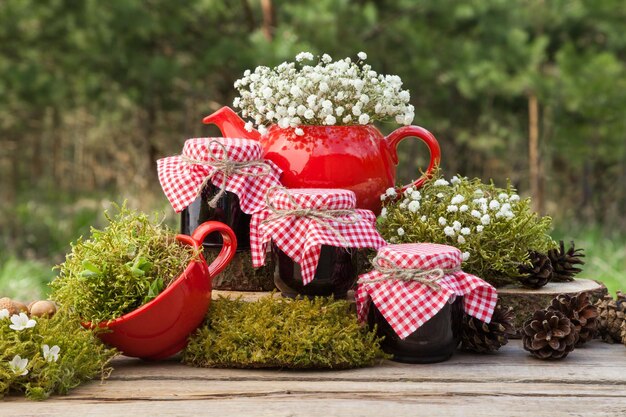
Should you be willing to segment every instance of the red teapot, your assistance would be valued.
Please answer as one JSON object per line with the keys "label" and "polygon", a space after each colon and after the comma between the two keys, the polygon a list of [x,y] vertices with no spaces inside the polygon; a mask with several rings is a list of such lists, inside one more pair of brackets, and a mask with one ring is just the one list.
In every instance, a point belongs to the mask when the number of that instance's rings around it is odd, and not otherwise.
{"label": "red teapot", "polygon": [[435,137],[427,130],[418,126],[409,126],[401,127],[385,137],[372,125],[331,126],[319,125],[304,125],[299,127],[304,131],[304,135],[296,135],[293,128],[281,128],[276,125],[270,126],[266,134],[262,135],[256,130],[248,131],[244,128],[245,123],[230,107],[224,107],[203,119],[204,124],[215,124],[225,137],[235,137],[259,140],[264,150],[264,158],[272,161],[283,170],[281,181],[287,188],[339,188],[352,190],[357,195],[357,207],[371,210],[378,214],[381,208],[381,195],[389,188],[395,186],[396,174],[396,167],[398,163],[397,146],[404,138],[417,137],[426,143],[430,152],[429,166],[422,177],[402,189],[412,186],[418,189],[429,176],[440,160],[440,147]]}

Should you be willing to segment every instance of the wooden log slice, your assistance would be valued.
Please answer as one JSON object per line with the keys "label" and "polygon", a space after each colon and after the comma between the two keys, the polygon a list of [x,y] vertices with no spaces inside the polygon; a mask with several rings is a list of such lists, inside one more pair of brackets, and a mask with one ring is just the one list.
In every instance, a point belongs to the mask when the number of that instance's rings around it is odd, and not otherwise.
{"label": "wooden log slice", "polygon": [[607,289],[601,282],[585,279],[577,279],[570,282],[549,283],[538,289],[530,289],[517,284],[508,285],[497,289],[499,301],[503,306],[512,307],[515,314],[514,324],[517,331],[521,328],[524,322],[532,316],[535,311],[546,308],[551,302],[553,298],[560,294],[565,294],[574,295],[585,292],[589,294],[592,302],[594,302],[608,293]]}

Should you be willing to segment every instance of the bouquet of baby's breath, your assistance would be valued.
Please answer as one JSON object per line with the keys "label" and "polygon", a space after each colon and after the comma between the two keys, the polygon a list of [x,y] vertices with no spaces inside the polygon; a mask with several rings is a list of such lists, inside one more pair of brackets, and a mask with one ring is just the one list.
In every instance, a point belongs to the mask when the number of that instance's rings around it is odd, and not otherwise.
{"label": "bouquet of baby's breath", "polygon": [[433,178],[427,181],[421,190],[408,189],[399,197],[393,188],[380,198],[385,201],[379,221],[379,229],[386,240],[392,243],[429,242],[451,245],[463,251],[463,270],[483,278],[497,286],[515,282],[520,275],[518,266],[529,263],[528,251],[533,250],[544,253],[556,245],[548,233],[551,227],[551,218],[539,216],[530,209],[530,198],[521,199],[509,183],[505,189],[496,187],[493,183],[485,184],[479,180],[455,176],[449,181],[442,178],[439,171]]}
{"label": "bouquet of baby's breath", "polygon": [[109,223],[103,230],[92,228],[90,239],[85,240],[81,237],[72,246],[72,251],[67,256],[65,262],[57,267],[61,274],[50,284],[53,290],[52,297],[56,302],[80,315],[86,321],[99,322],[114,319],[134,310],[152,300],[180,275],[191,260],[196,259],[200,253],[189,246],[180,244],[175,238],[175,234],[161,225],[157,214],[151,216],[122,206],[114,216],[106,211],[105,216]]}
{"label": "bouquet of baby's breath", "polygon": [[379,74],[364,62],[368,56],[360,51],[355,62],[349,57],[335,62],[328,54],[322,55],[315,66],[303,63],[315,59],[311,53],[303,52],[296,56],[296,62],[285,62],[274,68],[259,66],[252,72],[247,70],[242,78],[236,81],[234,85],[241,95],[233,101],[233,106],[241,110],[242,116],[254,119],[254,123],[249,121],[245,126],[250,131],[255,124],[263,134],[267,125],[276,124],[282,128],[294,128],[297,135],[304,135],[300,125],[366,125],[374,121],[394,118],[397,123],[407,125],[411,123],[414,117],[414,107],[409,104],[410,96],[408,90],[402,90],[402,82],[399,76]]}

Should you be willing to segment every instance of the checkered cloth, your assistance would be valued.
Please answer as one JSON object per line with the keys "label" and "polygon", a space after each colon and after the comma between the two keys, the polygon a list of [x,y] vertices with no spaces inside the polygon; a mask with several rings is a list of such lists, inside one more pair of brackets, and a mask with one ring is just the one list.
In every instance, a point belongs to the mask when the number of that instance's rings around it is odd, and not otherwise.
{"label": "checkered cloth", "polygon": [[[272,161],[262,161],[270,167],[269,173],[261,166],[242,167],[242,171],[251,175],[236,173],[226,176],[215,166],[210,166],[210,162],[228,160],[237,162],[260,161],[262,157],[262,146],[256,141],[247,139],[231,138],[194,138],[186,141],[183,150],[182,155],[169,157],[158,160],[158,176],[163,190],[175,211],[179,212],[191,204],[200,194],[202,186],[209,176],[211,181],[216,187],[220,187],[226,179],[225,190],[235,193],[239,198],[241,210],[245,213],[252,214],[265,207],[264,197],[268,189],[280,185],[279,177],[282,172]],[[207,164],[192,163],[188,161],[201,161]]]}
{"label": "checkered cloth", "polygon": [[[463,305],[466,313],[488,323],[490,320],[497,302],[497,294],[495,288],[478,277],[459,271],[446,274],[436,281],[440,288],[436,289],[415,281],[404,281],[393,279],[380,279],[385,277],[377,270],[361,275],[356,293],[357,312],[360,322],[366,322],[371,302],[375,305],[401,339],[405,338],[414,332],[443,308],[450,298],[456,296],[463,296]],[[458,269],[462,261],[462,253],[457,248],[445,245],[426,243],[406,244],[388,245],[379,249],[378,257],[388,260],[393,265],[382,265],[385,261],[378,261],[381,267],[402,268],[425,270],[432,270],[438,268],[445,270]]]}
{"label": "checkered cloth", "polygon": [[[253,215],[250,224],[250,238],[253,266],[258,267],[264,265],[267,246],[270,241],[301,266],[303,285],[308,284],[313,280],[318,263],[322,245],[351,248],[378,248],[386,243],[375,229],[375,215],[369,210],[355,209],[356,197],[352,191],[337,189],[289,189],[281,188],[272,190],[268,196],[269,205],[279,212],[285,210],[297,210],[305,212],[307,208],[313,210],[309,216],[304,213],[296,215],[281,215],[268,208]],[[328,210],[339,210],[347,213],[337,215],[332,219],[316,217],[314,212],[333,213]]]}

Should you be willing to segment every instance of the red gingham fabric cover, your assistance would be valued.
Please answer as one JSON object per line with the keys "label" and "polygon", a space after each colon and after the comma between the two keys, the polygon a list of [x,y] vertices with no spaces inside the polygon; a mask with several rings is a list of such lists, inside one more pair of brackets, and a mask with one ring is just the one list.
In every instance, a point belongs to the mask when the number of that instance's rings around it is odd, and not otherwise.
{"label": "red gingham fabric cover", "polygon": [[[200,193],[200,187],[207,176],[214,174],[211,181],[215,186],[220,187],[223,180],[223,175],[217,168],[205,165],[187,163],[178,156],[172,156],[158,160],[158,174],[162,189],[176,212],[180,212],[194,201]],[[230,160],[242,162],[262,159],[262,146],[256,141],[247,139],[215,137],[217,138],[197,138],[189,139],[185,142],[182,154],[190,159],[210,162],[212,153],[216,158],[221,159],[225,156],[222,148],[216,144],[210,142],[217,141],[224,145]],[[228,177],[225,189],[236,194],[239,198],[241,210],[245,213],[252,214],[265,207],[264,196],[269,188],[281,185],[279,177],[282,172],[272,161],[264,160],[273,169],[268,175],[254,176],[235,174]],[[244,171],[252,173],[263,173],[262,167],[247,167]]]}
{"label": "red gingham fabric cover", "polygon": [[[287,255],[301,266],[301,272],[304,286],[313,280],[318,263],[322,245],[355,248],[378,248],[386,243],[375,229],[375,215],[370,210],[355,209],[355,214],[361,218],[350,225],[331,220],[327,223],[341,233],[342,239],[312,218],[291,215],[264,223],[263,222],[274,213],[266,209],[253,215],[250,224],[250,238],[253,267],[259,267],[265,263],[265,257],[268,243],[271,241]],[[297,208],[289,201],[288,192],[300,207],[324,210],[354,209],[356,204],[356,197],[352,191],[337,189],[274,189],[269,199],[277,210],[288,210]],[[350,216],[339,216],[338,219],[350,219]]]}
{"label": "red gingham fabric cover", "polygon": [[[476,276],[460,271],[446,275],[436,282],[442,287],[438,291],[418,282],[409,282],[391,279],[370,284],[366,281],[383,277],[380,272],[374,270],[360,276],[360,283],[355,294],[358,318],[362,323],[367,320],[370,304],[372,301],[400,338],[404,339],[435,315],[452,296],[463,296],[463,305],[466,313],[488,323],[491,319],[497,300],[497,293],[494,287]],[[390,244],[379,249],[377,254],[390,260],[394,265],[380,265],[382,266],[429,270],[434,268],[453,269],[462,263],[462,254],[459,249],[445,245],[429,243],[419,243],[417,244]]]}

